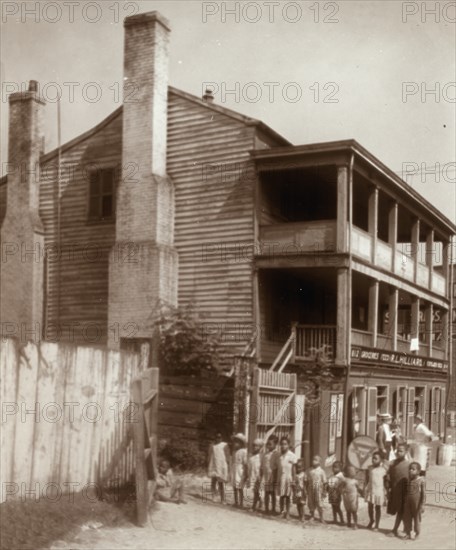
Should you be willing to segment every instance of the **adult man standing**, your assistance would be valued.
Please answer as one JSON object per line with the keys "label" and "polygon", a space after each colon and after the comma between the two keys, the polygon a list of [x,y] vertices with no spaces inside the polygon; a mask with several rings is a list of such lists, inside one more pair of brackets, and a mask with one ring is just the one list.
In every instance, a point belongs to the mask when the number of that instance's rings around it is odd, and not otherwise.
{"label": "adult man standing", "polygon": [[379,449],[381,453],[384,460],[389,460],[392,447],[392,434],[391,425],[392,417],[388,412],[383,414],[379,415],[381,422],[380,426],[378,427],[376,440]]}
{"label": "adult man standing", "polygon": [[420,415],[416,415],[414,421],[415,426],[413,452],[413,459],[420,464],[421,468],[420,476],[425,476],[427,468],[429,464],[429,448],[428,443],[436,438],[432,431],[427,427]]}

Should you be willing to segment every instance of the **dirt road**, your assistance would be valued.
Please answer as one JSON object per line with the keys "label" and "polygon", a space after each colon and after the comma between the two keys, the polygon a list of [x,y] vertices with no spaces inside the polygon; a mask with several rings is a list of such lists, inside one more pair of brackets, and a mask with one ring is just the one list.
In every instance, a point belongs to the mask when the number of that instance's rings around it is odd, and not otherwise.
{"label": "dirt road", "polygon": [[[381,524],[381,531],[377,533],[361,528],[357,531],[344,527],[306,523],[304,527],[295,520],[286,521],[275,519],[268,519],[247,511],[239,511],[232,508],[208,503],[204,504],[200,500],[190,497],[186,505],[159,503],[152,516],[152,524],[146,528],[128,527],[90,529],[79,533],[71,542],[54,542],[52,549],[96,549],[100,550],[133,549],[141,550],[152,549],[284,549],[329,549],[333,550],[360,549],[401,549],[412,545],[414,549],[427,550],[432,548],[442,550],[454,550],[456,527],[454,511],[427,507],[423,520],[422,534],[420,539],[413,542],[387,538],[386,533],[392,526],[392,518],[384,514]],[[360,511],[360,525],[366,525],[366,512],[364,504]]]}

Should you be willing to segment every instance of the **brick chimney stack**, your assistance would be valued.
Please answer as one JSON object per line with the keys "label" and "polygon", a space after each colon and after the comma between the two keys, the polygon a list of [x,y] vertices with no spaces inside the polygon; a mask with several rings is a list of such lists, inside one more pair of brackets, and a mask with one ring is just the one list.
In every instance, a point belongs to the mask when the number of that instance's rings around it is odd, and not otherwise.
{"label": "brick chimney stack", "polygon": [[43,316],[44,230],[39,214],[40,155],[42,151],[43,135],[43,114],[45,103],[38,93],[38,82],[31,80],[28,91],[11,94],[9,98],[9,134],[7,179],[8,183],[6,213],[1,229],[2,256],[1,260],[0,305],[0,312],[3,334],[24,334],[31,340],[40,340]]}
{"label": "brick chimney stack", "polygon": [[109,305],[108,309],[109,347],[118,348],[124,338],[149,339],[152,335],[152,318],[156,314],[158,301],[177,304],[177,255],[174,245],[174,187],[166,171],[167,118],[168,104],[168,63],[169,25],[166,19],[156,12],[150,12],[125,18],[123,130],[122,173],[118,183],[116,205],[116,243],[110,254]]}

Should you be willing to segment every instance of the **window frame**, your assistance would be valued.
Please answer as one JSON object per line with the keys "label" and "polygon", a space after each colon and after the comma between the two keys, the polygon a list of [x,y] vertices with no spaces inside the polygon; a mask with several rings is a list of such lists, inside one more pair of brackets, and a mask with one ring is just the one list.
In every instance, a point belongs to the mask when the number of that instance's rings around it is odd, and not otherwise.
{"label": "window frame", "polygon": [[[87,194],[86,217],[87,224],[99,224],[114,223],[116,218],[116,201],[117,179],[117,170],[113,167],[104,167],[91,170],[88,175]],[[103,202],[103,198],[108,196],[111,197],[112,204],[111,209],[111,216],[102,216]],[[104,180],[102,175],[108,173],[112,174],[111,187],[110,193],[103,192],[103,186]],[[98,201],[98,215],[91,215],[91,206],[93,197],[97,197]],[[92,192],[92,180],[93,176],[98,176],[99,189],[97,194]]]}

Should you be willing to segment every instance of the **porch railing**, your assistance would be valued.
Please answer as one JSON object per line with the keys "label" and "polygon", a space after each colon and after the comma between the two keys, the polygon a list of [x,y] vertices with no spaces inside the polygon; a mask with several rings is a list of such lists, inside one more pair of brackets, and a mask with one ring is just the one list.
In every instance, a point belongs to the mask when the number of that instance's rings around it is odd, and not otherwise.
{"label": "porch railing", "polygon": [[304,325],[298,324],[293,326],[294,340],[295,349],[294,350],[294,360],[308,360],[315,357],[316,352],[324,350],[328,359],[334,360],[335,356],[336,348],[337,329],[336,325]]}

